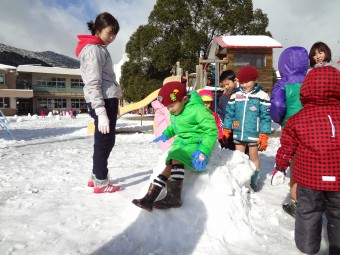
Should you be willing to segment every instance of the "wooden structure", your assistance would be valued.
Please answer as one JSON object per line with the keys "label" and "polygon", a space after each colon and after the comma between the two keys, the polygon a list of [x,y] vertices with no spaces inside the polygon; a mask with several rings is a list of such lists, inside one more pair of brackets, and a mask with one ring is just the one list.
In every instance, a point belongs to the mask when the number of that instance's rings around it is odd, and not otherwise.
{"label": "wooden structure", "polygon": [[[256,67],[259,73],[259,82],[264,90],[269,93],[272,91],[273,83],[273,76],[275,72],[273,68],[273,48],[282,48],[282,46],[279,42],[268,36],[260,35],[239,35],[235,36],[215,36],[211,42],[208,56],[208,60],[212,62],[215,60],[219,60],[222,65],[219,69],[220,69],[219,73],[224,70],[231,69],[237,73],[239,69],[246,65],[250,65]],[[205,63],[203,62],[200,61],[200,65]]]}

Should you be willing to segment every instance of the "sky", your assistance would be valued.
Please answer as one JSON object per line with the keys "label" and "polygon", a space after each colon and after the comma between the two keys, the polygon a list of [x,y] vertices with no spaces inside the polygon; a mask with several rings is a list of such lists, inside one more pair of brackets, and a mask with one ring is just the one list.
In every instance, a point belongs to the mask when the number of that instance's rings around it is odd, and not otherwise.
{"label": "sky", "polygon": [[[147,24],[149,14],[157,0],[33,0],[1,0],[0,17],[0,43],[32,51],[45,51],[49,50],[75,58],[74,51],[77,41],[76,35],[88,33],[86,22],[95,19],[96,15],[104,11],[110,12],[119,20],[121,29],[115,42],[108,47],[114,62],[118,63],[123,57],[125,46],[133,32],[141,25]],[[268,29],[272,34],[274,39],[278,40],[284,48],[297,45],[305,47],[308,51],[314,42],[323,41],[328,44],[332,51],[334,60],[340,60],[340,30],[338,26],[338,11],[340,7],[340,0],[329,0],[320,2],[320,0],[253,0],[254,9],[259,8],[268,15],[269,21]],[[274,68],[277,68],[277,63],[279,56],[283,49],[274,49]]]}
{"label": "sky", "polygon": [[[163,169],[165,156],[157,145],[151,142],[154,138],[152,133],[153,121],[133,114],[127,114],[118,120],[116,142],[108,162],[109,173],[116,185],[120,185],[122,190],[109,194],[93,194],[93,188],[87,187],[87,182],[92,166],[93,136],[87,134],[87,124],[91,120],[88,114],[79,114],[75,120],[67,116],[8,116],[8,127],[15,139],[12,139],[0,128],[0,254],[17,255],[67,255],[80,254],[105,255],[109,254],[126,255],[258,255],[295,255],[299,253],[294,244],[294,219],[282,210],[282,204],[289,201],[289,170],[285,183],[275,187],[270,184],[276,152],[280,144],[278,135],[271,136],[267,150],[259,153],[261,167],[258,193],[249,192],[249,180],[255,168],[245,154],[226,150],[220,150],[217,143],[209,159],[206,172],[201,173],[185,170],[181,208],[148,212],[131,204],[132,199],[144,196],[151,180]],[[328,255],[327,249],[326,220],[324,220],[321,249],[318,255]],[[279,130],[277,125],[272,124],[273,130]]]}

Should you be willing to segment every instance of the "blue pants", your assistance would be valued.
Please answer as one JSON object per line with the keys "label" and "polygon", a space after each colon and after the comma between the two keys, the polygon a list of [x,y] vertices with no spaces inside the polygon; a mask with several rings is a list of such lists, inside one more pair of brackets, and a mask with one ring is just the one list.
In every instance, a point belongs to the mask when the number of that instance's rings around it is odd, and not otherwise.
{"label": "blue pants", "polygon": [[115,144],[115,136],[116,130],[115,132],[117,118],[118,108],[118,98],[111,98],[109,99],[104,99],[106,109],[108,117],[110,121],[110,132],[107,134],[103,134],[98,131],[98,118],[96,114],[95,115],[95,110],[91,108],[91,103],[88,104],[89,112],[92,118],[94,118],[95,129],[94,138],[94,142],[93,165],[93,174],[95,175],[96,179],[103,180],[107,179],[108,173],[108,168],[107,168],[109,156]]}
{"label": "blue pants", "polygon": [[328,221],[327,226],[327,231],[329,243],[329,255],[340,255],[340,192],[333,192],[312,190],[298,185],[298,200],[295,225],[295,242],[297,247],[302,253],[315,254],[320,250],[322,227],[322,217],[324,212]]}

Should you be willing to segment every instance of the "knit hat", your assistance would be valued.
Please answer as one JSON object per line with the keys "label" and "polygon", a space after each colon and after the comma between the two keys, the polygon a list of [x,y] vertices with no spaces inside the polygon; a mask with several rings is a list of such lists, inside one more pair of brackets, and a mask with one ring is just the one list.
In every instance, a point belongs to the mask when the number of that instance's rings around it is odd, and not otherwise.
{"label": "knit hat", "polygon": [[204,102],[210,102],[214,100],[214,96],[212,92],[209,90],[204,89],[200,89],[196,91],[198,92],[198,93],[201,97]]}
{"label": "knit hat", "polygon": [[240,84],[246,83],[250,81],[255,81],[258,77],[258,73],[257,69],[251,66],[245,66],[238,71],[238,75],[237,76]]}
{"label": "knit hat", "polygon": [[177,81],[173,81],[165,84],[160,90],[157,99],[166,107],[182,99],[187,95],[186,88],[181,82]]}

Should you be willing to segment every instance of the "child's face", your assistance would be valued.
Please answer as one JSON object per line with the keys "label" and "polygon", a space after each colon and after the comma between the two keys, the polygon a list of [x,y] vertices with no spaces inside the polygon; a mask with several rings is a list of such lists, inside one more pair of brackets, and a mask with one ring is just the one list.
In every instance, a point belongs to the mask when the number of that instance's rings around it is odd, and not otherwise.
{"label": "child's face", "polygon": [[212,102],[210,101],[204,101],[205,106],[210,109],[210,108],[212,104]]}
{"label": "child's face", "polygon": [[235,88],[236,88],[237,84],[237,79],[232,80],[226,79],[221,82],[221,86],[222,86],[227,90],[225,91],[230,91]]}
{"label": "child's face", "polygon": [[96,35],[98,37],[102,40],[105,45],[108,45],[114,41],[116,37],[116,34],[113,33],[113,29],[112,26],[109,26],[105,28],[100,32],[97,32]]}
{"label": "child's face", "polygon": [[245,92],[249,92],[253,90],[255,86],[255,81],[249,81],[249,82],[241,84],[240,85],[243,89]]}
{"label": "child's face", "polygon": [[317,49],[316,48],[313,58],[315,60],[316,64],[323,64],[324,62],[325,56],[325,52],[321,51]]}
{"label": "child's face", "polygon": [[168,106],[167,107],[167,108],[170,112],[171,113],[174,115],[176,115],[180,114],[184,107],[188,99],[188,98],[186,95],[184,98],[179,101],[176,102]]}

